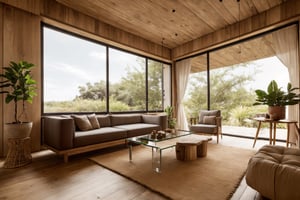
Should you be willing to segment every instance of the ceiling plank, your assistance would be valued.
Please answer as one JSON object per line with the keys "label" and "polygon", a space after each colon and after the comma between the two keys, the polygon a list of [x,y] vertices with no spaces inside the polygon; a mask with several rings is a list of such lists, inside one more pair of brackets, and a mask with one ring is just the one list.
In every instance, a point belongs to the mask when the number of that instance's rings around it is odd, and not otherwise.
{"label": "ceiling plank", "polygon": [[280,4],[285,0],[240,0],[240,4],[235,0],[224,0],[221,2],[218,0],[171,0],[129,0],[131,1],[117,0],[55,0],[58,2],[78,11],[86,14],[101,21],[123,30],[132,34],[137,35],[157,44],[161,44],[163,37],[165,46],[171,49],[233,24],[237,22],[258,14]]}

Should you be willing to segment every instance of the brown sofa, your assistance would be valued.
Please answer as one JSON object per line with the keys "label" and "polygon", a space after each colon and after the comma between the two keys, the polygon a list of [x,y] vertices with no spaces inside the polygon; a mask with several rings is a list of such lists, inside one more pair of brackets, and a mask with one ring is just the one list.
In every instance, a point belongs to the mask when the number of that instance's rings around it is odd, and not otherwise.
{"label": "brown sofa", "polygon": [[[103,148],[118,144],[125,143],[125,139],[132,137],[151,133],[154,130],[162,130],[166,129],[167,123],[167,119],[166,115],[131,114],[112,114],[110,115],[70,115],[50,116],[46,116],[42,118],[43,124],[43,143],[44,145],[58,154],[64,156],[64,161],[68,163],[68,157],[72,155]],[[77,122],[79,118],[80,122]]]}

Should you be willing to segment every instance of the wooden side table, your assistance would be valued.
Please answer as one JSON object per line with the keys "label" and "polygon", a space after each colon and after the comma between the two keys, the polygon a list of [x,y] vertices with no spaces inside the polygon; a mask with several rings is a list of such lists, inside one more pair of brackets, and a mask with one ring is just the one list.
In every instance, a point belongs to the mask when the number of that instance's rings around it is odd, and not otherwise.
{"label": "wooden side table", "polygon": [[23,166],[28,164],[32,162],[31,149],[31,141],[30,137],[25,137],[27,138],[9,138],[8,141],[8,153],[3,166],[5,168],[15,168]]}
{"label": "wooden side table", "polygon": [[273,120],[262,117],[257,117],[259,118],[254,118],[258,123],[258,125],[256,133],[254,140],[253,147],[255,146],[258,135],[260,130],[261,124],[262,123],[269,123],[269,127],[270,135],[269,141],[270,145],[275,145],[276,139],[276,126],[278,123],[282,123],[287,124],[287,135],[286,146],[288,147],[289,145],[290,129],[289,125],[292,124],[294,124],[295,127],[298,131],[298,126],[297,124],[298,122],[294,120],[289,120],[285,119],[281,120]]}

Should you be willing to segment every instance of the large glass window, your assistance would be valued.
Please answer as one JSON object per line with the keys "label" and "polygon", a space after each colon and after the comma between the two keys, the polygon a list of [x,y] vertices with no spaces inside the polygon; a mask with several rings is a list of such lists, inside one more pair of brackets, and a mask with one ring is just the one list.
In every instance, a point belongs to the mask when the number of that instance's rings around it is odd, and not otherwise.
{"label": "large glass window", "polygon": [[163,63],[148,59],[148,64],[148,109],[152,111],[156,111],[163,110],[163,73],[164,67]]}
{"label": "large glass window", "polygon": [[44,55],[43,59],[44,63],[44,108],[44,113],[67,112],[101,112],[106,111],[106,47],[93,42],[58,31],[54,30],[50,28],[44,27],[44,47],[43,51]]}
{"label": "large glass window", "polygon": [[170,74],[170,65],[141,56],[113,48],[95,41],[83,38],[45,26],[43,27],[43,67],[44,65],[43,76],[44,80],[43,85],[44,102],[43,107],[43,113],[95,112],[150,112],[163,111],[165,105],[169,105],[171,96]]}
{"label": "large glass window", "polygon": [[109,94],[110,110],[111,112],[122,111],[146,111],[146,81],[145,77],[146,73],[145,64],[145,58],[141,57],[122,51],[110,48],[109,51]]}

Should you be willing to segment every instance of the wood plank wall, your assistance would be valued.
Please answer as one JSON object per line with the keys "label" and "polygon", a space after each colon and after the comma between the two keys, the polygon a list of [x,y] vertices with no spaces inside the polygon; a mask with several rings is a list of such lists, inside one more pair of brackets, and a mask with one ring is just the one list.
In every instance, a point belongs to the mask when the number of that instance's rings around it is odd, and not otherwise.
{"label": "wood plank wall", "polygon": [[[3,7],[3,51],[3,66],[8,66],[10,61],[16,61],[25,60],[32,63],[36,66],[33,70],[33,78],[37,81],[38,85],[38,96],[33,99],[33,104],[26,104],[27,110],[26,109],[27,116],[22,120],[30,121],[34,122],[33,129],[31,134],[32,144],[32,149],[37,150],[40,148],[40,142],[41,133],[40,135],[41,97],[41,54],[40,45],[41,47],[40,30],[40,17],[19,9],[18,9],[5,5]],[[10,104],[3,104],[3,112],[4,114],[2,123],[13,122],[13,117],[14,107],[12,103]],[[6,146],[6,142],[7,136],[3,132],[4,148],[3,152],[6,154],[7,147]]]}
{"label": "wood plank wall", "polygon": [[172,61],[176,60],[203,52],[216,47],[236,41],[262,32],[291,22],[293,21],[297,22],[299,21],[298,17],[300,13],[300,0],[290,0],[280,5],[260,14],[244,20],[239,23],[234,24],[226,27],[215,32],[211,33],[199,38],[172,49]]}
{"label": "wood plank wall", "polygon": [[[4,148],[3,135],[3,119],[4,115],[3,108],[3,103],[4,95],[0,95],[0,156],[3,155]],[[0,4],[0,30],[3,30],[3,6],[4,5]],[[3,52],[3,31],[0,31],[0,52]],[[3,64],[3,53],[0,53],[0,63]],[[2,73],[2,67],[0,67],[0,73]],[[0,80],[2,80],[1,77]]]}

